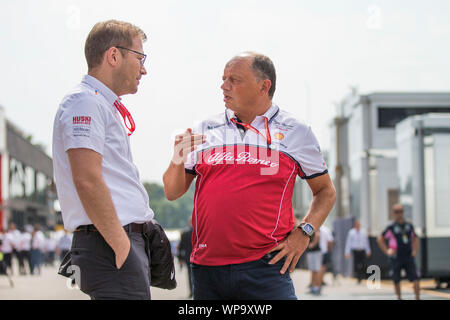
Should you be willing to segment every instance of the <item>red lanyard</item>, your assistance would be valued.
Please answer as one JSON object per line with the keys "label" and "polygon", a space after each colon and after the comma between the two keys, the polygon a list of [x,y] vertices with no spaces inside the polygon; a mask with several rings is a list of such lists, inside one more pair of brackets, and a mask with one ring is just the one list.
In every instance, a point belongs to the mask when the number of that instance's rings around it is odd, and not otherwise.
{"label": "red lanyard", "polygon": [[266,137],[260,133],[261,132],[252,126],[246,123],[243,123],[239,122],[234,118],[231,119],[232,122],[240,125],[247,129],[248,129],[260,135],[266,139],[268,145],[270,146],[271,144],[271,137],[268,124],[268,118],[266,117],[265,116],[264,120],[266,132]]}
{"label": "red lanyard", "polygon": [[[118,100],[117,99],[114,103],[114,105],[117,109],[123,118],[124,122],[125,125],[130,132],[128,134],[129,137],[135,130],[135,123],[130,113],[122,103]],[[127,118],[130,124],[130,128],[127,124]]]}

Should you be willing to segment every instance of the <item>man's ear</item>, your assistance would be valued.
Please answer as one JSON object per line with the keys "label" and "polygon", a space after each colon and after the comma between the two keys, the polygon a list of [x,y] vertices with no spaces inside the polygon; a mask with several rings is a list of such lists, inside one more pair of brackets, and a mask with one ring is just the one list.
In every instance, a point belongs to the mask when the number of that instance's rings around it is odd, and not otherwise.
{"label": "man's ear", "polygon": [[271,81],[268,79],[264,79],[263,81],[262,79],[261,94],[268,94],[269,91],[271,87]]}
{"label": "man's ear", "polygon": [[108,64],[112,66],[116,66],[120,62],[122,58],[122,54],[119,50],[119,49],[115,47],[110,47],[105,53],[104,59],[105,59]]}

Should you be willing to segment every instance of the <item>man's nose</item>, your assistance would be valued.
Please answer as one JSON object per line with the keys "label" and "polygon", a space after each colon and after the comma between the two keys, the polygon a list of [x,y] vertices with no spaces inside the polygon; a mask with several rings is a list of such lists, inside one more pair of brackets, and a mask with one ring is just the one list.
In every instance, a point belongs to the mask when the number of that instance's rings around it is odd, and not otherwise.
{"label": "man's nose", "polygon": [[225,80],[221,86],[221,89],[224,90],[228,90],[230,89],[229,86],[228,82],[226,81]]}
{"label": "man's nose", "polygon": [[141,66],[141,73],[142,75],[146,75],[147,74],[147,70],[146,70],[145,66]]}

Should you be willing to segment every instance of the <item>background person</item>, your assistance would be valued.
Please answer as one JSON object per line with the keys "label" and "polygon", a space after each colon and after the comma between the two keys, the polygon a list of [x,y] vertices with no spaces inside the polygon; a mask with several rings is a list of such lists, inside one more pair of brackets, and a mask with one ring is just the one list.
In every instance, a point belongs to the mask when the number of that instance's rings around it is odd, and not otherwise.
{"label": "background person", "polygon": [[354,275],[356,276],[358,284],[366,277],[367,258],[370,258],[371,252],[369,240],[366,232],[363,228],[362,230],[359,220],[354,220],[354,226],[349,232],[346,239],[345,250],[345,258],[350,260],[350,253],[353,257],[353,265]]}
{"label": "background person", "polygon": [[30,262],[30,274],[35,275],[36,270],[39,276],[41,273],[41,268],[45,246],[45,238],[44,234],[41,230],[41,226],[38,224],[36,224],[33,231],[31,235],[31,239]]}
{"label": "background person", "polygon": [[188,274],[189,297],[192,297],[192,291],[193,293],[192,286],[193,288],[192,279],[192,271],[190,265],[190,256],[192,252],[192,234],[193,232],[191,219],[189,219],[188,224],[186,228],[182,230],[177,252],[180,265],[181,269],[184,265],[186,267]]}
{"label": "background person", "polygon": [[330,229],[323,224],[320,228],[320,247],[322,254],[322,263],[321,268],[319,274],[320,282],[319,282],[321,287],[326,285],[324,281],[324,276],[326,272],[328,267],[332,262],[332,252],[334,240],[332,233]]}
{"label": "background person", "polygon": [[321,283],[320,272],[322,264],[322,254],[320,246],[320,242],[321,232],[317,231],[314,235],[308,247],[307,256],[308,269],[311,273],[311,287],[309,293],[316,295],[321,295]]}
{"label": "background person", "polygon": [[67,230],[64,230],[64,233],[60,238],[57,245],[57,251],[60,261],[62,261],[64,257],[70,250],[72,242],[73,235]]}
{"label": "background person", "polygon": [[[392,212],[394,216],[394,222],[385,229],[382,234],[378,236],[377,241],[380,248],[389,258],[392,271],[392,279],[394,283],[396,295],[399,300],[401,300],[401,288],[400,284],[401,278],[401,271],[403,268],[406,272],[406,275],[409,281],[413,282],[414,291],[416,300],[420,300],[420,293],[419,278],[415,262],[415,258],[417,254],[419,246],[419,240],[415,233],[413,224],[404,220],[404,210],[402,204],[395,204],[392,208]],[[388,244],[386,247],[386,240]]]}

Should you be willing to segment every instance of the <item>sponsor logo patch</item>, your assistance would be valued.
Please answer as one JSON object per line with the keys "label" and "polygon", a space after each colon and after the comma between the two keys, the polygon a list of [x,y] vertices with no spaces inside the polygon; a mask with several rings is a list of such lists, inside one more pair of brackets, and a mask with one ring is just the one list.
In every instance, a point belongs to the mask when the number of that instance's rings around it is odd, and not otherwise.
{"label": "sponsor logo patch", "polygon": [[79,124],[90,125],[91,121],[91,117],[89,116],[74,116],[73,119],[73,124]]}
{"label": "sponsor logo patch", "polygon": [[275,133],[274,137],[278,140],[280,140],[284,139],[284,135],[280,132],[276,132],[278,133]]}

